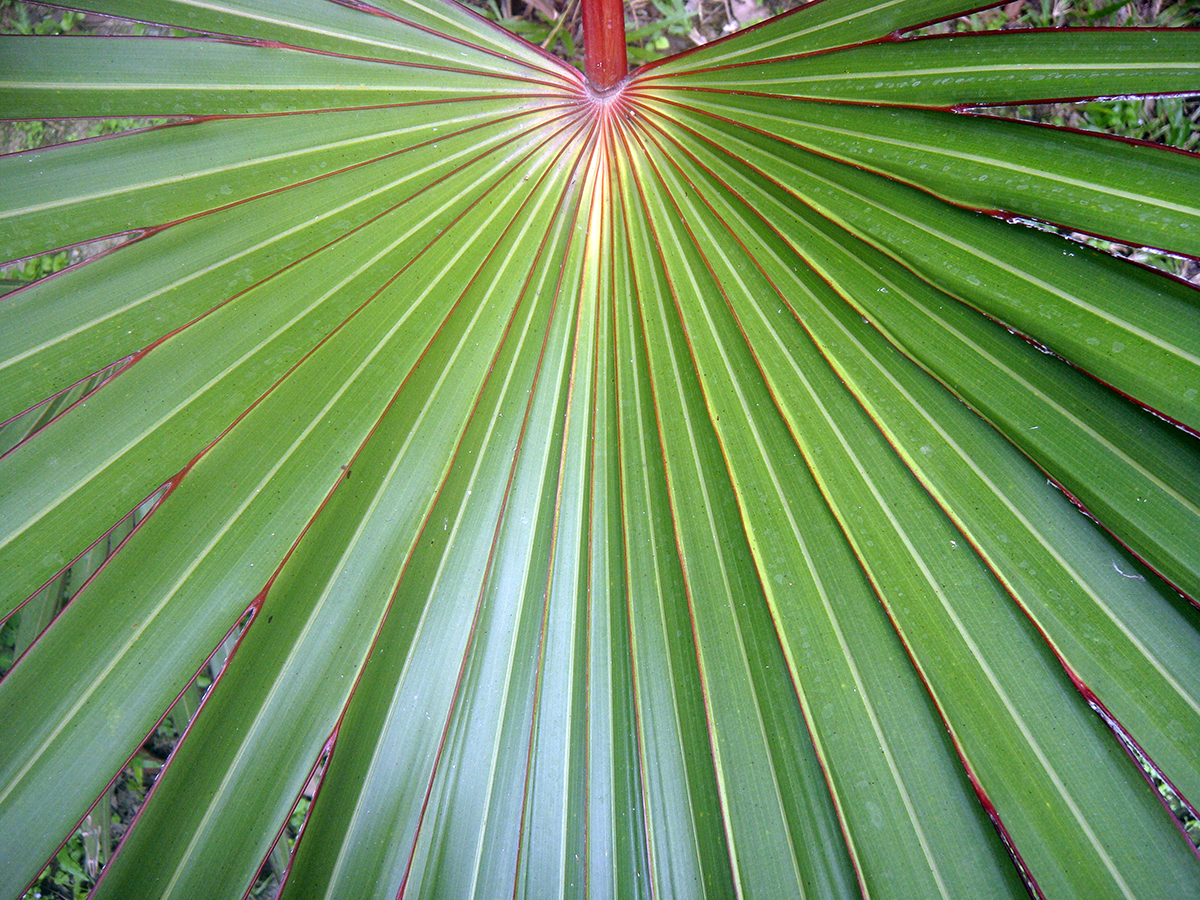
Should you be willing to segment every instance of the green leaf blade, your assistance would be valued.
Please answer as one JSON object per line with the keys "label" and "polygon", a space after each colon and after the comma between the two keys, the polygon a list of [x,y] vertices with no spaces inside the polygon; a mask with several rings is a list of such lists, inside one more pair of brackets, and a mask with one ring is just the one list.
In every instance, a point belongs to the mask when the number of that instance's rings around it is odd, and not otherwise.
{"label": "green leaf blade", "polygon": [[[248,628],[95,891],[96,896],[239,896],[250,888],[300,796],[320,781],[283,897],[821,897],[1188,896],[1200,881],[1195,849],[1178,834],[1199,794],[1200,612],[1172,588],[1200,598],[1200,308],[1194,288],[1022,224],[1031,221],[1196,254],[1195,156],[970,114],[975,104],[1196,89],[1197,32],[1124,29],[904,38],[903,31],[958,11],[948,0],[825,1],[638,72],[609,95],[595,95],[569,67],[445,0],[133,0],[114,11],[188,32],[190,38],[3,39],[0,115],[107,115],[118,109],[184,117],[186,124],[0,158],[0,243],[16,258],[116,234],[127,242],[0,301],[0,419],[8,419],[0,462],[0,608],[7,615],[50,579],[56,586],[3,626],[21,645],[58,613],[0,685],[0,896],[20,893],[232,629]],[[141,522],[97,571],[91,546],[134,508]]]}
{"label": "green leaf blade", "polygon": [[[787,97],[944,108],[1126,95],[1137,96],[1185,92],[1195,85],[1199,69],[1200,34],[1191,29],[1131,29],[1089,30],[1055,29],[1029,32],[995,31],[878,42],[825,53],[721,67],[719,83],[711,78],[715,70],[700,65],[694,73],[682,71],[663,76],[661,83],[688,90],[725,92],[742,91]],[[658,84],[657,72],[650,71],[647,79]],[[753,34],[738,39],[749,44]]]}

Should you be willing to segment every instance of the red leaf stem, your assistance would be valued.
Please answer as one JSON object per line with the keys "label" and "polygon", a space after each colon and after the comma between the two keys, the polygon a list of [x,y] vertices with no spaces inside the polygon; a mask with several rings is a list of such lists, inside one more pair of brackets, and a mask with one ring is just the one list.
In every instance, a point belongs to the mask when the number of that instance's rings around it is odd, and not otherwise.
{"label": "red leaf stem", "polygon": [[603,94],[625,79],[628,68],[625,38],[624,5],[622,0],[583,0],[583,21],[586,58],[586,75],[591,88]]}

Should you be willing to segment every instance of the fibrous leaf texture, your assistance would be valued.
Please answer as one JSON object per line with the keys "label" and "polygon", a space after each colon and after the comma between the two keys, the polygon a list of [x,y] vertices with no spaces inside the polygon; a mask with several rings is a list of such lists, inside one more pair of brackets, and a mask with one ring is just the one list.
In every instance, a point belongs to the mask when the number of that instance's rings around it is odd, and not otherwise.
{"label": "fibrous leaf texture", "polygon": [[25,427],[44,402],[103,371],[104,382],[0,457],[0,615],[9,615],[159,491],[162,498],[0,682],[0,897],[18,897],[237,623],[250,622],[96,889],[97,898],[239,898],[247,891],[320,759],[329,758],[283,888],[283,898],[614,897],[1181,898],[1200,887],[1197,856],[1156,785],[1186,818],[1200,778],[1200,443],[1200,306],[1193,286],[1061,237],[1062,230],[1200,256],[1200,158],[1185,153],[977,113],[973,105],[1200,90],[1200,32],[1182,29],[1060,30],[908,37],[903,30],[958,12],[948,0],[823,0],[704,48],[644,68],[601,96],[572,69],[455,4],[438,0],[95,0],[96,11],[174,27],[176,37],[0,38],[0,116],[171,116],[171,125],[0,158],[0,259],[16,259],[115,234],[122,246],[0,299],[0,419]]}

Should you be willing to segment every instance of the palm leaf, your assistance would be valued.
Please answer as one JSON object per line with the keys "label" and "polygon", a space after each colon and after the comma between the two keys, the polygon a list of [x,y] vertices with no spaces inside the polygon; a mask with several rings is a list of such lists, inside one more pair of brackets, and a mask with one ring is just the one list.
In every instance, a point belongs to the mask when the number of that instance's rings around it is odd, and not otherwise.
{"label": "palm leaf", "polygon": [[1,38],[0,112],[7,117],[172,115],[168,126],[0,158],[0,258],[15,259],[113,235],[121,246],[0,300],[0,414],[15,446],[0,459],[0,615],[25,614],[106,534],[116,549],[0,682],[0,895],[18,897],[222,644],[238,643],[96,889],[96,897],[236,897],[246,893],[309,782],[321,783],[284,886],[284,897],[455,896],[1180,897],[1196,892],[1200,871],[1179,817],[1200,792],[1200,616],[1187,598],[1200,598],[1200,314],[1195,287],[1028,225],[1032,222],[1200,257],[1200,160],[1190,154],[970,112],[975,106],[1200,88],[1200,32],[1181,29],[1041,31],[899,38],[902,31],[959,11],[941,0],[823,0],[707,47],[646,67],[603,95],[572,69],[449,1],[126,0],[97,10],[185,30],[177,38]]}

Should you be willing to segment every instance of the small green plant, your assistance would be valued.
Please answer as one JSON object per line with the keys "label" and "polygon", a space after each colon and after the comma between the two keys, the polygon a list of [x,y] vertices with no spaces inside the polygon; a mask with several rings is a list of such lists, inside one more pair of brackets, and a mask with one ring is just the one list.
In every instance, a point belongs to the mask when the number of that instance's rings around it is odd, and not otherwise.
{"label": "small green plant", "polygon": [[84,17],[84,13],[72,10],[64,10],[54,9],[37,4],[31,4],[15,0],[5,0],[0,5],[0,12],[7,21],[8,28],[14,33],[24,35],[60,35],[74,32]]}
{"label": "small green plant", "polygon": [[477,9],[490,20],[533,44],[540,46],[577,66],[581,65],[581,57],[571,29],[563,27],[567,16],[566,10],[555,20],[548,20],[540,10],[533,6],[529,6],[525,15],[504,14],[496,0],[480,0],[467,4]]}
{"label": "small green plant", "polygon": [[653,7],[659,15],[644,25],[628,29],[626,33],[628,56],[631,64],[640,65],[661,57],[671,50],[671,36],[683,37],[693,30],[697,12],[688,8],[685,0],[652,0]]}
{"label": "small green plant", "polygon": [[11,667],[15,659],[16,636],[20,625],[21,613],[17,612],[6,619],[0,627],[0,676],[7,672]]}
{"label": "small green plant", "polygon": [[1200,143],[1200,100],[1176,98],[1130,99],[1083,104],[1079,108],[1088,128],[1132,138],[1151,141],[1177,147],[1186,150],[1194,150]]}
{"label": "small green plant", "polygon": [[23,895],[22,900],[85,900],[90,894],[96,878],[87,874],[84,840],[81,834],[74,834],[66,843],[51,864],[38,878],[28,892]]}
{"label": "small green plant", "polygon": [[4,275],[18,283],[25,283],[34,281],[55,273],[67,267],[70,263],[70,253],[64,250],[27,259],[8,267],[4,267]]}

